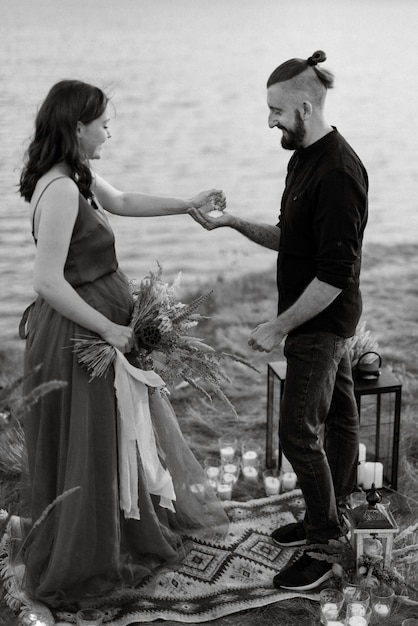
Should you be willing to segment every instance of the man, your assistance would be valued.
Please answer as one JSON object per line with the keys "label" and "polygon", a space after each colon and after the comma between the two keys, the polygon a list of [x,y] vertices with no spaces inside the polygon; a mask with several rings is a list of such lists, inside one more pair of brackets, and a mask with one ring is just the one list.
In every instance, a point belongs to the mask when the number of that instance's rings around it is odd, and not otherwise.
{"label": "man", "polygon": [[[367,219],[368,177],[361,161],[336,128],[329,125],[324,116],[324,106],[327,90],[333,86],[334,76],[328,71],[317,66],[327,58],[321,50],[307,60],[291,59],[274,70],[267,83],[267,99],[269,110],[269,126],[282,131],[282,147],[294,151],[289,163],[278,226],[259,224],[224,213],[217,220],[192,208],[191,215],[207,229],[229,226],[262,245],[278,251],[277,282],[279,297],[278,317],[254,328],[249,343],[253,349],[269,352],[278,346],[286,336],[284,351],[287,362],[287,374],[281,408],[279,433],[282,449],[295,470],[306,504],[305,520],[276,529],[271,536],[281,546],[294,547],[309,544],[324,544],[341,535],[337,505],[348,498],[356,479],[359,419],[355,401],[347,339],[353,335],[361,313],[361,298],[359,287],[362,239]],[[331,576],[331,564],[305,553],[274,577],[274,584],[285,589],[303,591],[317,587]]]}

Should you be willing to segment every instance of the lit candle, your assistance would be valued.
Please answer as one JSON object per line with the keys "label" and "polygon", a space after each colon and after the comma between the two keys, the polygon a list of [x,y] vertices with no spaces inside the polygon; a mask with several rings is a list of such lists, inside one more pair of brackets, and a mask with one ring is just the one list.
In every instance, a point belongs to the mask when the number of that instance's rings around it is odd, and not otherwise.
{"label": "lit candle", "polygon": [[233,474],[235,477],[238,473],[238,466],[234,464],[230,463],[224,465],[224,472],[228,474]]}
{"label": "lit candle", "polygon": [[204,493],[205,489],[204,485],[200,484],[192,484],[190,487],[191,492],[196,493]]}
{"label": "lit candle", "polygon": [[258,471],[256,467],[252,466],[244,466],[242,472],[243,470],[244,479],[249,482],[256,482],[258,477]]}
{"label": "lit candle", "polygon": [[366,491],[371,488],[373,483],[377,489],[383,487],[383,464],[379,462],[374,463],[372,462],[365,462],[362,474],[363,478],[363,487]]}
{"label": "lit candle", "polygon": [[226,446],[220,449],[220,455],[223,462],[231,462],[235,454],[235,450],[234,447],[230,446]]}
{"label": "lit candle", "polygon": [[363,617],[359,615],[355,615],[355,616],[350,617],[348,621],[348,626],[367,626],[367,620]]}
{"label": "lit candle", "polygon": [[272,476],[266,476],[264,479],[264,485],[266,496],[270,496],[279,494],[280,488],[280,481],[278,477]]}
{"label": "lit candle", "polygon": [[357,472],[357,482],[359,486],[363,486],[364,480],[364,466],[366,459],[366,448],[365,444],[361,443],[359,443],[358,463]]}
{"label": "lit candle", "polygon": [[347,602],[351,601],[354,596],[356,592],[356,586],[351,584],[348,584],[344,585],[343,590],[344,597]]}
{"label": "lit candle", "polygon": [[245,466],[253,466],[257,463],[258,456],[257,452],[254,450],[249,450],[245,452],[244,452],[242,456],[242,464]]}
{"label": "lit candle", "polygon": [[366,612],[366,607],[362,604],[358,602],[352,602],[350,605],[350,610],[352,614],[353,618],[354,617],[364,616]]}
{"label": "lit candle", "polygon": [[236,481],[236,476],[230,473],[224,473],[222,479],[224,483],[231,484],[231,485],[235,483]]}
{"label": "lit candle", "polygon": [[[30,626],[44,626],[45,622],[38,620],[36,614],[30,613],[29,612],[26,619],[31,621],[27,621],[23,618],[25,621],[22,620],[22,624],[27,623],[25,624],[30,624]],[[81,623],[79,624],[84,623],[84,619],[83,622],[79,622]],[[90,623],[93,624],[93,622]]]}
{"label": "lit candle", "polygon": [[359,443],[359,449],[358,460],[359,462],[366,461],[366,448],[365,444],[361,443]]}
{"label": "lit candle", "polygon": [[221,500],[227,500],[231,498],[232,492],[232,484],[230,483],[226,483],[222,482],[217,484],[217,491],[218,495]]}
{"label": "lit candle", "polygon": [[297,477],[295,473],[293,472],[284,472],[282,476],[282,483],[281,481],[283,491],[288,491],[294,489],[295,489],[297,481]]}
{"label": "lit candle", "polygon": [[206,468],[206,474],[209,479],[212,479],[217,478],[220,472],[220,468],[218,467],[211,466]]}
{"label": "lit candle", "polygon": [[327,620],[330,619],[337,619],[339,613],[339,609],[338,605],[332,602],[328,602],[323,605],[321,611],[322,609],[323,616],[327,618]]}
{"label": "lit candle", "polygon": [[373,609],[373,611],[381,617],[386,617],[390,614],[391,607],[383,603],[379,603],[374,604]]}
{"label": "lit candle", "polygon": [[364,547],[363,545],[364,554],[371,557],[376,557],[381,555],[383,551],[383,545],[381,541],[377,539],[373,538],[365,538],[364,541]]}

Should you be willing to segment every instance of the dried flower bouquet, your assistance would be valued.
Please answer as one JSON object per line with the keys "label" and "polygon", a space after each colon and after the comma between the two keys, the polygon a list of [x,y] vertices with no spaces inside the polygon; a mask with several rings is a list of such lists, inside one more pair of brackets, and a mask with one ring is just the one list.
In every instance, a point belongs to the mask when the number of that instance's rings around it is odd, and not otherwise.
{"label": "dried flower bouquet", "polygon": [[[180,281],[180,275],[172,284],[162,281],[162,267],[158,264],[158,271],[149,273],[137,286],[132,282],[134,305],[130,326],[134,329],[136,347],[128,359],[139,369],[156,371],[169,387],[184,381],[209,398],[211,391],[236,412],[220,386],[231,381],[222,367],[222,361],[230,359],[256,369],[246,361],[233,354],[216,350],[198,338],[189,334],[190,329],[196,326],[200,321],[208,318],[199,314],[197,310],[210,296],[212,292],[200,295],[187,305],[179,301],[175,293]],[[76,336],[74,349],[80,363],[87,368],[92,378],[105,375],[115,359],[115,349],[100,338],[89,336]]]}

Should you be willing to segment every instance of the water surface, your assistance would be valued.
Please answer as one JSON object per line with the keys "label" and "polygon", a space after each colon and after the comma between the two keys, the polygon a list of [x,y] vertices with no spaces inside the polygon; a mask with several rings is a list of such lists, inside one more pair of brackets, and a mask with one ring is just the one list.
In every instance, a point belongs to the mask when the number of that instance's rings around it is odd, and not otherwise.
{"label": "water surface", "polygon": [[[25,205],[16,192],[23,152],[32,130],[36,108],[56,80],[71,77],[88,81],[110,90],[117,115],[111,126],[113,138],[104,147],[98,169],[116,188],[187,197],[202,189],[215,186],[225,189],[230,210],[243,216],[275,224],[289,153],[280,147],[280,133],[267,127],[265,80],[275,66],[293,56],[307,57],[320,47],[328,53],[327,67],[336,73],[336,88],[328,94],[328,121],[336,126],[360,155],[370,174],[370,217],[365,244],[375,241],[399,244],[416,240],[418,231],[417,138],[416,109],[418,86],[416,79],[418,4],[410,0],[209,0],[2,0],[0,51],[0,139],[1,143],[0,182],[2,197],[0,209],[0,336],[3,342],[15,340],[20,313],[33,297],[31,284],[34,249]],[[182,270],[184,285],[214,279],[221,272],[227,278],[252,270],[272,271],[275,254],[253,244],[231,230],[204,231],[187,216],[164,218],[113,218],[120,264],[130,277],[142,277],[159,259],[169,279]]]}

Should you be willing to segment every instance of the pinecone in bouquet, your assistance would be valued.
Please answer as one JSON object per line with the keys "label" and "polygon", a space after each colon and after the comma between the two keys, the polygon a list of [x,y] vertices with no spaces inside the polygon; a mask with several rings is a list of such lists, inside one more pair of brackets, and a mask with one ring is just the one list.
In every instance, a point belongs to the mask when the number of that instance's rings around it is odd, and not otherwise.
{"label": "pinecone in bouquet", "polygon": [[161,341],[162,336],[160,331],[158,327],[154,325],[150,325],[138,329],[135,335],[136,337],[138,347],[144,349],[148,351],[152,351],[158,347]]}

